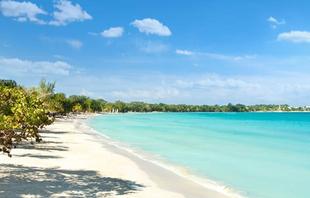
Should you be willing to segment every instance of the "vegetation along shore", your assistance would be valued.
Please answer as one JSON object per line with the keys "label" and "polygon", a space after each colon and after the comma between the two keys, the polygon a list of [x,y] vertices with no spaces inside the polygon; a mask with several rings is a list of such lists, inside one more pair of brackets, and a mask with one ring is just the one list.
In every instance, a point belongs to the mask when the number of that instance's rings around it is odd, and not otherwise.
{"label": "vegetation along shore", "polygon": [[68,97],[63,93],[55,93],[55,82],[52,83],[42,80],[37,87],[27,88],[17,84],[14,80],[0,80],[0,139],[1,151],[7,153],[10,157],[10,150],[18,143],[24,140],[29,140],[39,142],[41,141],[39,130],[45,126],[51,124],[57,116],[62,116],[71,113],[94,112],[155,112],[241,112],[264,111],[310,111],[310,107],[292,107],[288,105],[252,105],[248,106],[240,104],[214,105],[196,105],[174,104],[151,104],[143,102],[132,102],[128,103],[120,101],[113,102],[109,102],[103,99],[93,99],[85,96],[73,95]]}

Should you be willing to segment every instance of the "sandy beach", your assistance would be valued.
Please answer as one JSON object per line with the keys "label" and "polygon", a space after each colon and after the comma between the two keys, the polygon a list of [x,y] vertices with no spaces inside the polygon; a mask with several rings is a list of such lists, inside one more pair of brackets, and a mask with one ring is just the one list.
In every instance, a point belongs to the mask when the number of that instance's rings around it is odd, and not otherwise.
{"label": "sandy beach", "polygon": [[206,188],[153,163],[142,159],[122,149],[116,147],[108,143],[106,139],[100,135],[93,132],[85,123],[86,115],[73,118],[56,120],[55,123],[49,126],[42,131],[43,142],[34,144],[23,144],[12,150],[13,157],[10,158],[5,155],[0,155],[0,197],[109,197],[142,197],[149,198],[156,197],[179,198],[183,197],[196,198],[224,198],[228,196],[214,190]]}

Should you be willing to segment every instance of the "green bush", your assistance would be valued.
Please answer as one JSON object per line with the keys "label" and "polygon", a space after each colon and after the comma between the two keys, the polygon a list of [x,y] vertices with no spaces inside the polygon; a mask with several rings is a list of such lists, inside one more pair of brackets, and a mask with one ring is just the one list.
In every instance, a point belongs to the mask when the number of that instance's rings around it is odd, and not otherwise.
{"label": "green bush", "polygon": [[24,140],[34,140],[38,143],[41,139],[39,133],[39,129],[53,122],[53,118],[49,116],[48,109],[44,105],[43,101],[38,97],[38,93],[35,91],[28,91],[25,89],[20,87],[0,86],[0,151],[7,153],[10,157],[10,150],[18,143]]}

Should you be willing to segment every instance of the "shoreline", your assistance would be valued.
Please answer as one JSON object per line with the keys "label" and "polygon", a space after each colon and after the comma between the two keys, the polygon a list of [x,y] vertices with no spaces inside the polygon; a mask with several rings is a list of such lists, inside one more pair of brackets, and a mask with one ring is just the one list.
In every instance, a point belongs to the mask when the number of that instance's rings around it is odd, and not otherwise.
{"label": "shoreline", "polygon": [[58,119],[51,125],[42,131],[43,142],[32,144],[24,143],[12,150],[13,157],[10,158],[5,155],[0,155],[0,197],[106,197],[147,198],[167,197],[180,198],[184,197],[189,198],[225,198],[232,197],[200,185],[189,179],[181,176],[172,171],[133,154],[121,148],[117,148],[113,143],[112,139],[107,139],[101,134],[90,128],[86,123],[87,119],[100,114],[86,114],[62,119]]}
{"label": "shoreline", "polygon": [[[145,170],[147,173],[151,173],[149,166],[154,166],[154,168],[160,171],[167,171],[174,175],[180,179],[186,180],[187,183],[192,183],[198,187],[203,189],[200,191],[208,191],[208,192],[212,198],[245,198],[245,196],[243,196],[235,190],[220,183],[209,179],[205,177],[201,177],[196,174],[191,173],[189,170],[183,167],[172,164],[163,159],[154,156],[142,150],[134,149],[124,143],[115,140],[91,127],[87,121],[92,118],[96,116],[104,115],[106,114],[95,114],[97,115],[89,116],[84,122],[85,126],[83,127],[88,127],[93,133],[104,141],[104,144],[107,144],[111,146],[110,148],[112,152],[116,152],[127,157],[136,162],[138,166]],[[170,186],[167,190],[176,191],[173,187]],[[203,194],[199,194],[199,197],[204,196]],[[176,190],[178,192],[181,188]],[[185,196],[188,197],[194,197],[192,196]],[[155,113],[154,111],[150,113]],[[120,114],[119,112],[115,114]],[[109,113],[105,115],[110,115]],[[187,185],[193,185],[189,184]],[[165,188],[165,186],[162,187]]]}
{"label": "shoreline", "polygon": [[[95,113],[91,113],[89,114],[102,115],[111,115],[128,114],[152,114],[169,113],[229,113],[241,113],[239,114],[246,113],[310,113],[310,111],[255,111],[237,112],[166,112],[154,111],[152,112],[118,112],[110,113],[112,112]],[[81,115],[87,115],[90,113],[81,113],[83,114],[78,114]]]}
{"label": "shoreline", "polygon": [[171,197],[180,198],[185,197],[180,194],[163,189],[150,179],[148,175],[143,171],[132,161],[128,158],[119,154],[111,152],[104,143],[90,131],[82,127],[84,121],[88,117],[93,115],[81,115],[65,119],[58,119],[51,125],[46,127],[41,133],[43,141],[35,144],[25,143],[21,144],[11,152],[13,158],[10,158],[6,155],[0,155],[0,197],[21,197],[25,198],[42,197],[110,197],[142,198],[147,197],[153,198],[162,197]]}

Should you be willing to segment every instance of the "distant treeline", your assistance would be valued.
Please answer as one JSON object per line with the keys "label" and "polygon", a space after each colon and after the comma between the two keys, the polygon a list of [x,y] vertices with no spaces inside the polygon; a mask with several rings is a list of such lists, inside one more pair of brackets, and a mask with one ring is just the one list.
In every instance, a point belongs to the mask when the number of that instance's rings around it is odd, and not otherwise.
{"label": "distant treeline", "polygon": [[[45,95],[48,95],[47,102],[49,105],[49,109],[51,113],[56,114],[66,114],[72,112],[120,112],[124,113],[129,112],[245,112],[268,111],[310,111],[310,107],[292,107],[286,104],[280,105],[266,105],[264,104],[247,106],[242,104],[213,105],[197,105],[175,104],[165,104],[161,103],[155,104],[151,104],[143,102],[130,102],[128,103],[120,101],[113,102],[109,102],[103,99],[93,99],[86,96],[74,95],[68,97],[63,93],[54,93],[55,83],[48,83],[42,80],[39,86],[45,93],[46,91]],[[2,84],[13,87],[17,85],[15,81],[2,81],[1,85]]]}

